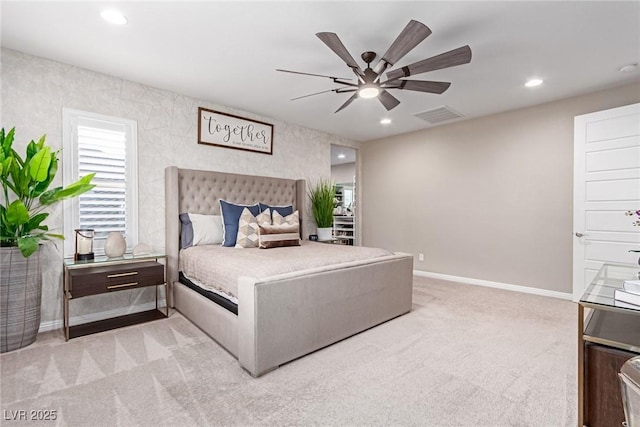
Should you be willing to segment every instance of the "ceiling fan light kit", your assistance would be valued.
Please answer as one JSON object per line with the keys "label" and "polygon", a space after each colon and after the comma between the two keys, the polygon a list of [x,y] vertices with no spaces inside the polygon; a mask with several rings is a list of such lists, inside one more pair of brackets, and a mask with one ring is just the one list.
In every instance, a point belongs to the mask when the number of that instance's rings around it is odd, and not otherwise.
{"label": "ceiling fan light kit", "polygon": [[374,98],[378,96],[380,92],[380,90],[378,86],[372,83],[366,83],[368,84],[364,84],[358,89],[358,94],[360,98],[366,98],[364,99]]}
{"label": "ceiling fan light kit", "polygon": [[[443,94],[450,86],[451,82],[445,82],[414,80],[408,80],[403,78],[423,73],[469,63],[472,56],[470,47],[467,45],[415,63],[387,72],[391,68],[402,58],[431,34],[431,30],[425,25],[412,19],[398,36],[374,67],[370,65],[378,54],[369,50],[361,54],[362,59],[367,65],[363,71],[335,33],[321,32],[315,35],[337,55],[341,58],[357,77],[357,83],[344,78],[279,69],[277,71],[328,78],[342,87],[293,98],[295,100],[329,92],[342,93],[355,92],[335,111],[336,113],[347,107],[357,98],[362,98],[366,99],[377,98],[388,111],[399,105],[400,101],[387,90],[405,90],[437,94]],[[386,80],[382,81],[383,74],[387,75]]]}

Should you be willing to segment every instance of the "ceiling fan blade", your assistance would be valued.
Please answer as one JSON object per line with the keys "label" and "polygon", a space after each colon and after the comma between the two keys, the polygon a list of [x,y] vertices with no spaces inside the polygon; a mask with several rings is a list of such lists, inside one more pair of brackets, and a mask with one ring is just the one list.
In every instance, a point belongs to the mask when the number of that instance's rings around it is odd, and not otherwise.
{"label": "ceiling fan blade", "polygon": [[340,111],[345,108],[349,105],[358,97],[357,93],[354,93],[350,98],[337,109],[334,113],[334,114]]}
{"label": "ceiling fan blade", "polygon": [[398,62],[403,57],[433,32],[425,25],[418,21],[411,20],[388,49],[382,56],[380,60],[373,70],[377,73],[382,72],[387,66],[391,66]]}
{"label": "ceiling fan blade", "polygon": [[401,103],[400,102],[400,101],[388,92],[385,90],[383,88],[378,96],[378,98],[383,105],[388,111],[394,108]]}
{"label": "ceiling fan blade", "polygon": [[388,81],[408,76],[464,64],[471,62],[472,55],[470,47],[467,45],[421,61],[414,63],[396,70],[391,71],[386,74]]}
{"label": "ceiling fan blade", "polygon": [[331,78],[329,79],[349,80],[354,80],[350,78],[335,77],[333,76],[322,75],[318,74],[310,73],[295,71],[280,69],[276,69],[276,71],[289,73],[305,75],[313,76]]}
{"label": "ceiling fan blade", "polygon": [[320,32],[315,35],[322,41],[335,53],[351,68],[355,71],[357,71],[358,76],[362,74],[362,71],[359,66],[338,37],[335,33],[325,32]]}
{"label": "ceiling fan blade", "polygon": [[[393,86],[383,86],[384,88],[391,89],[401,89],[415,91],[432,93],[437,94],[442,94],[450,87],[451,83],[449,82],[423,81],[413,80],[401,80],[392,82]],[[399,83],[397,85],[394,83]]]}
{"label": "ceiling fan blade", "polygon": [[323,91],[305,95],[293,98],[290,100],[292,101],[300,99],[317,95],[330,92],[343,93],[354,92],[358,89],[352,88],[334,88],[336,89],[331,89]]}
{"label": "ceiling fan blade", "polygon": [[293,98],[290,100],[292,101],[300,99],[317,95],[330,92],[336,91],[338,89],[329,89],[331,90],[326,90],[319,92],[314,93],[301,96]]}

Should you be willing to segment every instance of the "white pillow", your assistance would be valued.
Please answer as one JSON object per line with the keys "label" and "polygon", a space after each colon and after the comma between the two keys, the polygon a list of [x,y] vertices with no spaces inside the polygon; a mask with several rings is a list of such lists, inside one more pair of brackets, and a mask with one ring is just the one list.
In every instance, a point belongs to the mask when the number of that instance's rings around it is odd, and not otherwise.
{"label": "white pillow", "polygon": [[189,217],[191,221],[193,229],[193,246],[211,244],[222,244],[223,238],[222,217],[219,215],[207,215],[188,213]]}

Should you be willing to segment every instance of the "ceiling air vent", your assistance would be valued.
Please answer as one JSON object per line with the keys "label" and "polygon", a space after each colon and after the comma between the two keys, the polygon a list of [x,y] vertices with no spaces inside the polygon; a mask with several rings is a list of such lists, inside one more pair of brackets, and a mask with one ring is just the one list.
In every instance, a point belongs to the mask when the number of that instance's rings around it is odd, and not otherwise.
{"label": "ceiling air vent", "polygon": [[463,116],[456,112],[447,106],[441,106],[433,109],[418,113],[414,114],[414,116],[432,124],[435,124],[460,118]]}

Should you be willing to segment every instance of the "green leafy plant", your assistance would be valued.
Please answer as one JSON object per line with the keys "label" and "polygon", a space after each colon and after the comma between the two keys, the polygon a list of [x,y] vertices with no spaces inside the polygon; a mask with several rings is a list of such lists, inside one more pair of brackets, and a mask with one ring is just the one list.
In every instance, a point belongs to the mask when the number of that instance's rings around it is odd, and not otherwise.
{"label": "green leafy plant", "polygon": [[333,223],[333,215],[335,192],[335,185],[329,180],[323,180],[321,179],[315,186],[309,189],[308,193],[311,203],[312,211],[317,227],[322,228],[332,227]]}
{"label": "green leafy plant", "polygon": [[0,133],[0,177],[4,199],[0,207],[0,247],[17,247],[25,258],[35,253],[41,240],[64,239],[62,235],[49,232],[48,226],[42,223],[50,214],[44,211],[47,207],[65,199],[75,197],[90,190],[96,186],[90,183],[95,174],[87,175],[66,187],[49,188],[58,170],[58,153],[45,144],[45,134],[36,142],[30,141],[26,148],[26,156],[24,160],[12,147],[16,128],[11,129],[7,134],[3,127]]}

